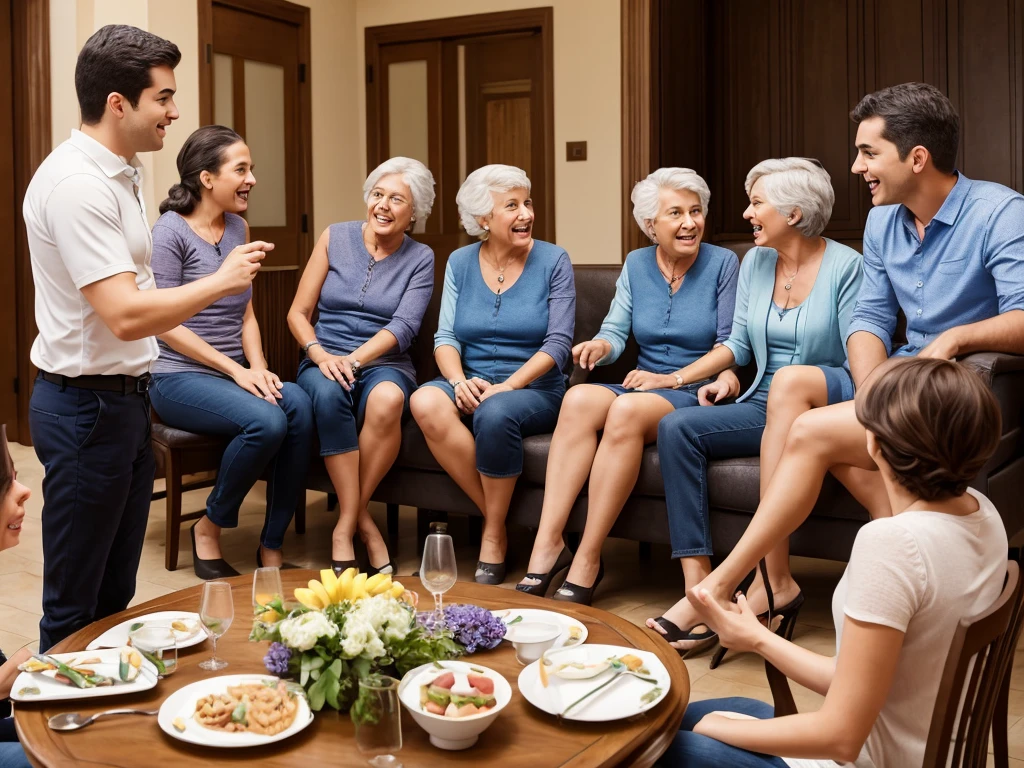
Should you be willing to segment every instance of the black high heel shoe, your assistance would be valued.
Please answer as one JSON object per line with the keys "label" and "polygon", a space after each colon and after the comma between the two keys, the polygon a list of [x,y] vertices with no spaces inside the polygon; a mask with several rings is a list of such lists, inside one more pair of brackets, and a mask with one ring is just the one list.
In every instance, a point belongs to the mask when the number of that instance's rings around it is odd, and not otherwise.
{"label": "black high heel shoe", "polygon": [[[802,591],[789,603],[776,610],[774,603],[774,596],[768,576],[766,561],[761,558],[759,565],[765,588],[769,611],[759,614],[757,618],[766,623],[769,629],[774,618],[781,618],[779,625],[775,630],[775,634],[791,641],[798,613],[804,602],[804,596]],[[710,665],[710,669],[715,670],[722,661],[729,649],[721,645],[715,652]]]}
{"label": "black high heel shoe", "polygon": [[377,568],[371,565],[368,566],[368,576],[373,576],[382,573],[386,573],[389,575],[393,576],[397,574],[396,564],[392,561],[390,561],[379,568]]}
{"label": "black high heel shoe", "polygon": [[193,568],[196,576],[204,580],[216,580],[228,578],[240,575],[229,563],[222,558],[212,559],[200,559],[197,552],[195,528],[198,522],[190,528],[193,562]]}
{"label": "black high heel shoe", "polygon": [[534,580],[540,583],[530,585],[520,583],[515,586],[517,591],[541,597],[545,596],[552,581],[559,572],[571,566],[573,559],[573,554],[568,548],[563,547],[553,567],[546,573],[527,573],[524,578]]}
{"label": "black high heel shoe", "polygon": [[332,568],[336,576],[340,576],[344,571],[350,568],[356,568],[358,571],[358,565],[357,560],[353,559],[340,561],[332,559],[331,564],[332,564]]}
{"label": "black high heel shoe", "polygon": [[488,563],[478,560],[474,577],[475,582],[479,584],[492,585],[499,585],[504,583],[506,575],[506,564],[504,561],[500,563]]}
{"label": "black high heel shoe", "polygon": [[[673,622],[662,615],[653,620],[664,630],[662,638],[684,659],[708,648],[717,641],[717,633],[705,625],[704,632],[694,632],[695,627],[703,625],[698,623],[686,630],[682,630]],[[677,642],[690,642],[695,640],[695,645],[686,649],[682,649],[670,644]]]}
{"label": "black high heel shoe", "polygon": [[583,587],[572,583],[568,581],[563,582],[562,586],[552,595],[552,599],[560,601],[565,601],[590,606],[594,593],[603,578],[605,571],[603,557],[600,562],[599,571],[594,583],[591,587]]}

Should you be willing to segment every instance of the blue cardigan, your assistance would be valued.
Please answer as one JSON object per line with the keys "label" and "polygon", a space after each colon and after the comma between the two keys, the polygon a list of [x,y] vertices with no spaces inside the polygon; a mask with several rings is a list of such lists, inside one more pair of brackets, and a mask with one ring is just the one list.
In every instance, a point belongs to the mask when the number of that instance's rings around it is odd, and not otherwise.
{"label": "blue cardigan", "polygon": [[[797,331],[797,360],[804,365],[842,366],[847,359],[846,338],[862,277],[862,255],[851,248],[826,238],[826,247],[815,283],[804,303],[805,309],[801,314]],[[732,352],[738,365],[747,365],[753,357],[757,365],[757,372],[751,387],[738,398],[737,402],[744,401],[756,391],[765,373],[768,357],[766,337],[775,283],[775,273],[778,254],[773,248],[756,247],[747,253],[740,266],[736,306],[731,335],[724,343]]]}

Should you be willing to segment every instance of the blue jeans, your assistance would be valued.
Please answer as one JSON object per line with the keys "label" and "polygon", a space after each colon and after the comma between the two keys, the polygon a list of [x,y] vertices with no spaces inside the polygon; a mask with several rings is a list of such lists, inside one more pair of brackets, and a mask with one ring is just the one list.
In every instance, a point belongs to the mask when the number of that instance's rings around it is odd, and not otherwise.
{"label": "blue jeans", "polygon": [[655,765],[665,768],[786,768],[786,764],[781,758],[747,751],[724,743],[709,737],[693,733],[694,726],[707,714],[714,711],[726,711],[749,715],[759,719],[771,719],[774,715],[774,708],[769,704],[753,699],[736,697],[708,700],[692,703],[687,708],[679,730],[670,746]]}
{"label": "blue jeans", "polygon": [[231,438],[222,458],[213,490],[207,500],[207,517],[221,528],[236,528],[240,504],[259,478],[269,469],[266,518],[260,539],[261,544],[268,549],[281,549],[286,531],[302,494],[310,456],[313,424],[312,406],[306,393],[294,383],[285,383],[282,388],[283,399],[275,405],[253,395],[229,379],[209,374],[186,372],[154,375],[151,391],[153,407],[167,425],[192,432]]}
{"label": "blue jeans", "polygon": [[368,397],[373,388],[383,382],[391,382],[400,388],[405,397],[403,416],[408,412],[408,404],[416,383],[400,370],[390,366],[372,366],[362,369],[351,389],[347,391],[339,384],[323,375],[318,366],[305,357],[300,366],[296,382],[311,398],[320,444],[320,455],[324,457],[358,450],[358,434],[363,422]]}
{"label": "blue jeans", "polygon": [[6,742],[0,743],[0,768],[30,768],[30,764],[20,743],[16,742]]}
{"label": "blue jeans", "polygon": [[44,468],[42,521],[43,571],[43,616],[40,622],[40,648],[44,651],[91,622],[124,610],[133,597],[151,501],[155,469],[150,432],[150,404],[146,394],[107,392],[60,386],[37,377],[30,401],[29,426],[36,453]]}
{"label": "blue jeans", "polygon": [[664,417],[659,424],[657,446],[664,482],[673,558],[712,555],[707,485],[707,467],[709,459],[751,456],[759,455],[761,438],[766,422],[766,412],[763,405],[745,402],[725,405],[680,408]]}
{"label": "blue jeans", "polygon": [[[554,431],[565,388],[528,388],[499,393],[483,402],[472,415],[462,417],[470,426],[475,438],[477,471],[488,477],[499,478],[515,477],[521,474],[523,463],[523,438]],[[441,388],[454,403],[454,390],[446,379],[439,378],[422,385]]]}

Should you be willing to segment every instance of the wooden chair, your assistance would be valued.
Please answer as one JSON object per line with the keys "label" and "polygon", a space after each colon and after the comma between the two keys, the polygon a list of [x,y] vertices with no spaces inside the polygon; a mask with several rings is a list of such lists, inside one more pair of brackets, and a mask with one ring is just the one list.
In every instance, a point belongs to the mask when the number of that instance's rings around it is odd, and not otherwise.
{"label": "wooden chair", "polygon": [[[1024,594],[1018,563],[1009,560],[1005,582],[1001,595],[991,607],[978,615],[962,619],[956,629],[942,674],[930,726],[923,768],[943,768],[951,767],[978,768],[986,765],[989,733],[993,736],[995,768],[1006,768],[1008,764],[1007,720],[1009,687],[1014,655],[1024,619]],[[797,711],[788,682],[783,674],[766,662],[766,672],[775,703],[775,717],[793,714]]]}

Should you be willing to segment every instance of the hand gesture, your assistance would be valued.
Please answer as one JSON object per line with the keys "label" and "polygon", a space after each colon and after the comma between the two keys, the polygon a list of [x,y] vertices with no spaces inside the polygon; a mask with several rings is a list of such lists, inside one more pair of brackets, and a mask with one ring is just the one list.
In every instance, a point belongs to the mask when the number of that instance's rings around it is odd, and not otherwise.
{"label": "hand gesture", "polygon": [[592,370],[599,361],[609,354],[612,350],[611,342],[601,339],[595,339],[590,341],[582,342],[572,348],[573,363],[587,370]]}
{"label": "hand gesture", "polygon": [[481,403],[490,397],[501,392],[508,392],[513,391],[513,388],[506,383],[501,383],[499,384],[493,384],[488,386],[485,391],[481,394],[480,399]]}
{"label": "hand gesture", "polygon": [[484,392],[491,387],[490,383],[478,377],[474,377],[460,382],[455,388],[455,401],[456,405],[461,412],[467,415],[473,414],[482,400]]}
{"label": "hand gesture", "polygon": [[274,404],[283,397],[281,391],[282,383],[276,375],[265,369],[247,369],[240,366],[238,370],[232,377],[236,384],[258,397]]}
{"label": "hand gesture", "polygon": [[699,404],[703,406],[710,406],[730,397],[734,397],[740,393],[740,383],[738,377],[731,369],[727,369],[718,376],[715,382],[699,387],[697,395]]}
{"label": "hand gesture", "polygon": [[697,591],[698,605],[694,607],[708,625],[717,633],[720,643],[725,647],[741,652],[754,650],[758,641],[767,632],[771,632],[758,619],[747,603],[745,595],[737,593],[736,603],[727,608],[723,607],[707,590],[701,589]]}
{"label": "hand gesture", "polygon": [[232,295],[242,293],[250,286],[255,275],[258,271],[267,251],[274,250],[274,244],[261,241],[254,241],[234,248],[223,261],[216,274],[223,280],[228,295]]}
{"label": "hand gesture", "polygon": [[638,370],[632,370],[625,378],[621,384],[626,388],[641,391],[647,391],[655,389],[670,388],[675,386],[675,377]]}
{"label": "hand gesture", "polygon": [[345,391],[350,391],[356,380],[355,370],[359,368],[359,361],[350,355],[338,356],[323,352],[321,361],[317,363],[322,375],[340,384]]}

